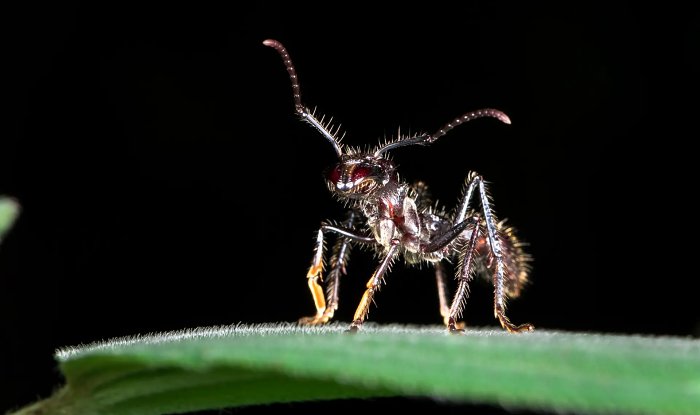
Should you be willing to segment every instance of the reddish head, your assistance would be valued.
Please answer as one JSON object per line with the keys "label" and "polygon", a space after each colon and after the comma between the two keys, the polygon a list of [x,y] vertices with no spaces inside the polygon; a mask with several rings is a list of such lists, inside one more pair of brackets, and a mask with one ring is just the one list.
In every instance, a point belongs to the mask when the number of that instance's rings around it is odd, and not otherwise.
{"label": "reddish head", "polygon": [[339,162],[331,169],[327,172],[326,179],[330,190],[340,196],[352,198],[367,195],[387,184],[395,173],[395,167],[391,161],[380,157],[376,157],[368,154],[359,154],[357,155],[342,155]]}

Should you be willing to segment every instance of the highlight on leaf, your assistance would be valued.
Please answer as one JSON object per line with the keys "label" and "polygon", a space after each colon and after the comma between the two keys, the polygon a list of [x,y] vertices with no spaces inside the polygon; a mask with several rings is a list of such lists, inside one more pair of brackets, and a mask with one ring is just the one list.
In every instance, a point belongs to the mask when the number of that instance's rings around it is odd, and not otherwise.
{"label": "highlight on leaf", "polygon": [[2,242],[4,235],[9,231],[19,214],[20,210],[20,206],[16,199],[10,197],[4,196],[0,196],[0,242]]}

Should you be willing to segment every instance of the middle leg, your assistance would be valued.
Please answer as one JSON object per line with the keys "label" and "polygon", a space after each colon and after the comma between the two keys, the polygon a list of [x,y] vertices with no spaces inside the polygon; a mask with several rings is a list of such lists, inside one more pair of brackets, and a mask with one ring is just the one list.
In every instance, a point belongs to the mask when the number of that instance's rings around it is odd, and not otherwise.
{"label": "middle leg", "polygon": [[[459,284],[451,307],[447,305],[447,290],[445,282],[444,268],[440,262],[435,264],[436,277],[440,304],[440,310],[444,323],[451,332],[462,330],[465,326],[463,322],[458,322],[457,319],[461,316],[461,312],[468,293],[468,283],[471,278],[471,268],[470,264],[476,251],[476,243],[479,233],[479,221],[478,217],[468,217],[455,225],[429,242],[421,247],[422,253],[430,253],[445,249],[446,247],[462,237],[465,232],[471,229],[471,233],[465,251],[460,258],[460,276],[458,276]],[[466,273],[466,278],[461,276],[466,261],[468,269]],[[459,309],[455,309],[455,304],[460,304]]]}
{"label": "middle leg", "polygon": [[444,267],[440,261],[434,264],[437,287],[439,303],[440,313],[446,326],[448,323],[449,313],[450,309],[447,298],[448,296],[445,272]]}
{"label": "middle leg", "polygon": [[[329,265],[330,270],[327,279],[326,292],[327,302],[326,307],[322,316],[322,320],[326,322],[333,318],[334,312],[338,309],[339,301],[340,277],[347,274],[347,264],[349,260],[351,248],[350,239],[339,235],[333,248]],[[354,231],[355,223],[357,219],[357,213],[350,211],[347,219],[341,224],[347,229]]]}
{"label": "middle leg", "polygon": [[[440,261],[435,264],[435,272],[438,294],[440,314],[443,319],[443,322],[446,327],[450,328],[450,313],[451,307],[448,301],[448,296],[447,280],[444,267]],[[458,330],[463,330],[465,327],[465,321],[452,321],[452,326]]]}

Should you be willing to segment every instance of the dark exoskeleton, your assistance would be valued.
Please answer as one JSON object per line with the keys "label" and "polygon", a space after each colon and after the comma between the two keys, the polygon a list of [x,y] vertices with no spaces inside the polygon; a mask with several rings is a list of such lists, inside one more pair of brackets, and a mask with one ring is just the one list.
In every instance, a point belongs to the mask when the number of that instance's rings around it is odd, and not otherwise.
{"label": "dark exoskeleton", "polygon": [[[334,148],[339,161],[327,174],[326,181],[330,191],[350,208],[348,218],[337,226],[323,223],[317,234],[312,263],[307,275],[308,284],[316,307],[316,315],[299,319],[302,324],[324,324],[331,320],[339,304],[339,278],[345,273],[351,246],[357,244],[371,246],[382,260],[369,280],[350,327],[352,331],[359,329],[366,318],[375,293],[379,290],[385,275],[397,257],[402,256],[409,265],[426,262],[434,266],[437,281],[440,311],[445,324],[451,332],[460,331],[462,326],[459,321],[468,296],[469,284],[475,274],[492,277],[494,286],[494,312],[503,327],[510,332],[532,331],[531,324],[513,325],[505,315],[506,300],[517,296],[528,277],[530,260],[512,229],[496,219],[484,180],[476,173],[468,173],[462,200],[455,212],[449,213],[433,207],[426,185],[421,182],[411,185],[400,180],[395,165],[385,154],[390,150],[411,145],[428,145],[462,123],[481,117],[492,117],[510,125],[510,120],[503,112],[493,109],[484,109],[467,113],[453,120],[434,133],[400,137],[370,151],[362,151],[341,146],[338,129],[320,119],[302,103],[297,75],[287,50],[277,40],[264,40],[264,45],[274,48],[281,56],[291,79],[296,111],[299,116],[318,130]],[[452,304],[448,305],[446,279],[442,261],[457,259],[457,287]],[[329,233],[337,235],[330,260],[325,293],[321,285],[324,266],[324,237]]]}

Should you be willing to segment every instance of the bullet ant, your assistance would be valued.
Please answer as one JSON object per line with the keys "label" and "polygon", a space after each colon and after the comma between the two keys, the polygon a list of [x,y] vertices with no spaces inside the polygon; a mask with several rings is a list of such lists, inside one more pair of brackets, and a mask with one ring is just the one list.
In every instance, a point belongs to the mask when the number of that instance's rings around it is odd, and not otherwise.
{"label": "bullet ant", "polygon": [[[435,268],[441,316],[450,332],[462,331],[461,316],[468,296],[469,284],[475,274],[494,278],[494,315],[508,332],[533,331],[531,324],[515,325],[505,315],[506,299],[517,297],[528,278],[530,257],[524,252],[514,230],[496,219],[485,182],[479,174],[472,172],[467,175],[465,188],[459,207],[451,214],[432,205],[425,183],[409,184],[399,179],[395,163],[386,156],[389,151],[412,145],[428,146],[460,124],[479,118],[490,117],[507,124],[511,123],[507,115],[496,109],[483,109],[466,113],[456,118],[434,133],[399,137],[367,152],[341,145],[338,129],[303,105],[296,70],[286,49],[279,41],[268,39],[263,44],[274,49],[281,55],[291,81],[296,113],[322,135],[333,148],[339,161],[326,175],[326,182],[330,191],[349,208],[348,218],[339,225],[323,224],[317,233],[312,263],[307,275],[308,284],[316,307],[316,315],[300,319],[300,324],[324,324],[331,320],[339,303],[339,279],[345,273],[352,243],[372,247],[382,259],[369,281],[355,313],[349,331],[358,331],[366,318],[372,302],[394,260],[401,255],[408,264],[429,263]],[[447,302],[447,288],[442,260],[457,260],[457,290],[450,306]],[[326,283],[326,296],[321,285],[324,262],[324,236],[329,233],[336,234],[337,240],[333,246]],[[478,210],[474,199],[480,201]]]}

